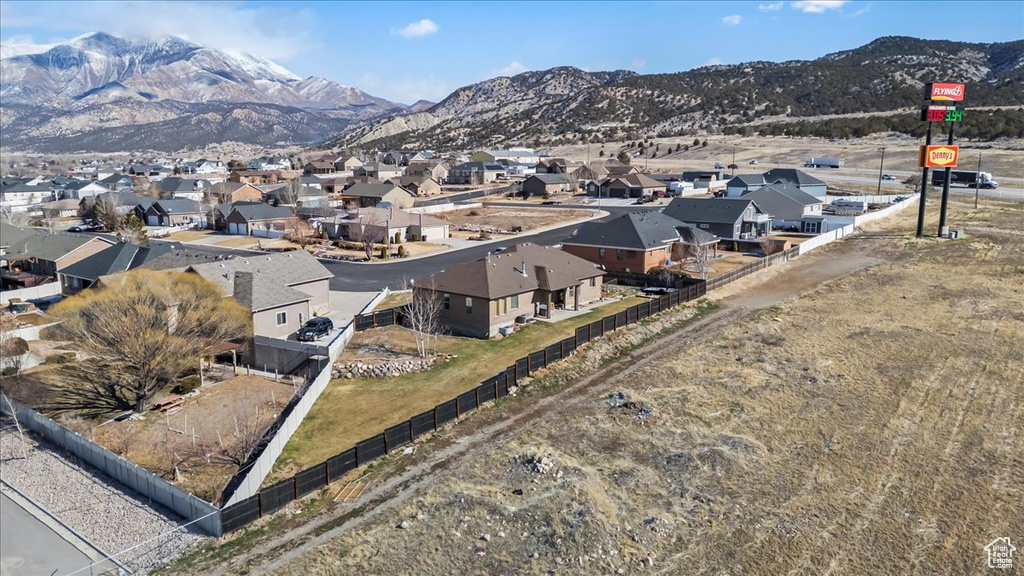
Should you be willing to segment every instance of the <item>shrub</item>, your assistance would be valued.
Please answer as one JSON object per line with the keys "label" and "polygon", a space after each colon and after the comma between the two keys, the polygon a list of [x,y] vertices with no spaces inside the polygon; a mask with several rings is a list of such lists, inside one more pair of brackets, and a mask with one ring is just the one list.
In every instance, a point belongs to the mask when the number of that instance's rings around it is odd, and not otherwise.
{"label": "shrub", "polygon": [[479,216],[480,214],[481,213],[477,210],[473,209],[467,212],[468,217],[469,216]]}
{"label": "shrub", "polygon": [[66,352],[64,353],[60,353],[48,355],[45,357],[44,364],[64,364],[76,361],[76,356],[74,352]]}
{"label": "shrub", "polygon": [[407,255],[407,251],[405,246],[403,245],[399,245],[398,252],[398,256],[401,257],[406,257]]}
{"label": "shrub", "polygon": [[179,381],[178,385],[173,390],[174,393],[179,394],[187,394],[197,389],[202,385],[198,375],[192,375],[186,377]]}
{"label": "shrub", "polygon": [[17,375],[18,371],[16,367],[11,366],[9,367],[4,367],[0,373],[5,377],[9,377]]}

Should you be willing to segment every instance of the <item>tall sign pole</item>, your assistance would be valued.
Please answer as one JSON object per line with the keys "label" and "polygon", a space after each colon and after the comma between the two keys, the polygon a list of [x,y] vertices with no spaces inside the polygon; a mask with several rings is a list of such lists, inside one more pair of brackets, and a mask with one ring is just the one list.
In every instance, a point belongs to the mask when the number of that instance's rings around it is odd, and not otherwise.
{"label": "tall sign pole", "polygon": [[[954,104],[964,100],[965,84],[931,82],[925,85],[925,98],[927,102],[922,109],[921,120],[928,123],[925,145],[920,148],[919,157],[919,165],[922,169],[921,193],[916,234],[918,238],[923,237],[923,228],[926,209],[926,195],[928,184],[929,168],[945,168],[944,180],[940,211],[939,236],[943,236],[947,233],[946,218],[951,171],[957,164],[959,149],[953,145],[955,122],[962,121],[964,114],[963,108]],[[948,140],[946,146],[932,146],[932,126],[933,122],[949,122]],[[933,105],[937,102],[942,103],[955,103],[951,106]]]}

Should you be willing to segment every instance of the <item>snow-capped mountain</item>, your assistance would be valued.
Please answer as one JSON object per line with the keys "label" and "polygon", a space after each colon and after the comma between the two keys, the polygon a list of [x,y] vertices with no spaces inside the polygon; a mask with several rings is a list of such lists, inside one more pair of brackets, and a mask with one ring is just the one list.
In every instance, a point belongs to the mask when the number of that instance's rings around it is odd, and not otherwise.
{"label": "snow-capped mountain", "polygon": [[[162,122],[178,117],[180,112],[203,113],[202,106],[180,106],[184,104],[217,104],[220,111],[225,103],[254,104],[247,107],[251,115],[261,105],[296,108],[324,116],[322,124],[333,129],[347,122],[403,111],[406,107],[320,77],[301,78],[276,63],[252,54],[231,52],[205,47],[174,36],[155,41],[119,38],[102,32],[87,34],[60,44],[44,46],[22,45],[3,46],[0,62],[2,113],[0,127],[9,130],[5,143],[28,142],[35,138],[78,135],[94,129]],[[207,139],[201,134],[196,134],[197,142]],[[278,118],[278,109],[267,118]]]}

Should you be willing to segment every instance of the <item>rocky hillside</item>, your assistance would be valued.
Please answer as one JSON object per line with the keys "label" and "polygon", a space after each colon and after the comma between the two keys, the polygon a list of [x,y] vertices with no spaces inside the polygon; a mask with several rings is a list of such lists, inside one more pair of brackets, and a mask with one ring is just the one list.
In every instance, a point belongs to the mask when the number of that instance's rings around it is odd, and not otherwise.
{"label": "rocky hillside", "polygon": [[332,145],[381,145],[387,147],[475,147],[497,142],[528,143],[569,143],[592,139],[633,139],[651,135],[668,136],[722,131],[768,120],[782,121],[830,114],[871,113],[913,108],[921,102],[922,85],[928,81],[966,81],[969,106],[1018,105],[1024,103],[1024,41],[990,44],[973,44],[886,36],[854,50],[833,53],[812,61],[764,62],[711,66],[673,74],[639,75],[628,73],[590,74],[567,67],[494,80],[461,88],[429,111],[436,122],[419,122],[421,128],[409,131],[401,120],[380,120],[353,128],[332,141]]}
{"label": "rocky hillside", "polygon": [[[158,41],[129,40],[95,32],[58,45],[5,47],[0,64],[2,109],[0,119],[7,146],[70,152],[75,142],[93,142],[100,146],[93,151],[131,150],[142,135],[152,137],[153,129],[170,130],[175,134],[157,137],[191,147],[221,139],[226,132],[234,132],[234,119],[226,117],[197,123],[194,116],[221,112],[227,104],[240,104],[245,121],[245,141],[267,145],[289,142],[305,143],[339,131],[353,121],[403,111],[406,107],[320,77],[300,78],[282,67],[261,57],[211,49],[174,37]],[[283,107],[298,108],[310,123],[281,121]]]}

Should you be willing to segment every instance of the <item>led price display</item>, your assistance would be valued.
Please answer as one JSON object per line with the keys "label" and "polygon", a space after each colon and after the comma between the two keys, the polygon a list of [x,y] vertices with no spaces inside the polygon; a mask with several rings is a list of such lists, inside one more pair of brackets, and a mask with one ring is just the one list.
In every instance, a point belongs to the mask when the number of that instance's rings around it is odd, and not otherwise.
{"label": "led price display", "polygon": [[965,111],[961,108],[957,108],[953,106],[927,106],[922,108],[922,120],[932,122],[962,122],[965,116]]}

